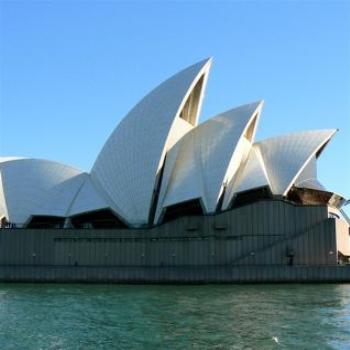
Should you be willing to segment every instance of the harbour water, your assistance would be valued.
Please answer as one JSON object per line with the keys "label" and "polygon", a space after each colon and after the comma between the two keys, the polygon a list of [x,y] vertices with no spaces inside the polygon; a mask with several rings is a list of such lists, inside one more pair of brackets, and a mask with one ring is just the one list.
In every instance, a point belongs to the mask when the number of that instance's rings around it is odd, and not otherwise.
{"label": "harbour water", "polygon": [[284,284],[280,285],[201,285],[195,286],[115,285],[24,284],[0,284],[0,349],[176,349],[350,349],[350,285],[343,284],[313,285]]}

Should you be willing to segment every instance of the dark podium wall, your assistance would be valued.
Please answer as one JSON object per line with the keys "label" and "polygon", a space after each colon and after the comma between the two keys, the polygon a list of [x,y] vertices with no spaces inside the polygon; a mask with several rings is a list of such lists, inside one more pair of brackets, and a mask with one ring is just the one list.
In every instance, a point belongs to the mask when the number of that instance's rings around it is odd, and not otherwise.
{"label": "dark podium wall", "polygon": [[336,219],[328,217],[328,206],[298,206],[282,201],[269,201],[265,200],[227,211],[218,215],[195,217],[183,217],[151,229],[115,229],[111,230],[83,229],[0,229],[0,265],[39,266],[118,266],[142,267],[149,266],[157,267],[176,266],[241,266],[288,265],[288,264],[313,266],[328,265],[337,265],[336,226]]}

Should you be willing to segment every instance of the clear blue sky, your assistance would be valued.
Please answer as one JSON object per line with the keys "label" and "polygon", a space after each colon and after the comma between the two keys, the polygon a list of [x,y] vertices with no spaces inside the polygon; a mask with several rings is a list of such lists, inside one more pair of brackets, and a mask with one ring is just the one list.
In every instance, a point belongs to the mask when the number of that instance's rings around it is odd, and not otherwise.
{"label": "clear blue sky", "polygon": [[254,2],[171,2],[63,1],[40,2],[0,1],[0,79],[1,84],[0,99],[0,154],[4,156],[19,156],[45,158],[67,163],[88,171],[107,137],[130,108],[146,93],[163,80],[188,65],[209,56],[214,58],[201,120],[231,107],[260,99],[266,100],[257,137],[259,139],[292,131],[322,128],[340,128],[339,132],[319,159],[319,178],[330,189],[350,197],[350,2],[321,1],[301,2],[258,1]]}

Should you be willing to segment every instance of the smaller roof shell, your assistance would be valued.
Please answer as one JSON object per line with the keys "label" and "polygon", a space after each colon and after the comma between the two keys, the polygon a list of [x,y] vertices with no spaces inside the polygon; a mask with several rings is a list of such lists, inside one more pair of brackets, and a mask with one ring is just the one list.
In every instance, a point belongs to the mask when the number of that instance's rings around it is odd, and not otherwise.
{"label": "smaller roof shell", "polygon": [[337,131],[336,129],[327,129],[323,130],[317,130],[298,132],[267,139],[257,143],[257,147],[259,148],[268,177],[271,190],[273,194],[285,196],[291,187],[308,164],[314,157],[319,155],[319,153]]}
{"label": "smaller roof shell", "polygon": [[65,216],[68,207],[83,181],[83,173],[79,170],[72,167],[55,162],[39,159],[20,159],[3,159],[0,162],[0,173],[1,179],[0,194],[1,206],[4,215],[8,221],[21,225],[25,224],[33,215]]}
{"label": "smaller roof shell", "polygon": [[205,212],[210,213],[215,212],[225,182],[229,181],[235,174],[241,163],[248,153],[254,136],[257,122],[264,102],[260,101],[232,109],[208,120],[185,135],[167,154],[155,222],[159,222],[161,214],[164,208],[169,206],[194,199],[200,198]]}
{"label": "smaller roof shell", "polygon": [[229,183],[226,189],[225,196],[222,208],[227,209],[231,204],[233,199],[238,193],[262,187],[268,186],[274,195],[286,196],[290,189],[294,184],[298,187],[302,187],[320,190],[324,190],[324,188],[317,179],[316,160],[337,129],[326,129],[324,130],[315,130],[292,133],[271,138],[255,143],[251,149],[246,161],[238,173],[237,177],[232,179]]}

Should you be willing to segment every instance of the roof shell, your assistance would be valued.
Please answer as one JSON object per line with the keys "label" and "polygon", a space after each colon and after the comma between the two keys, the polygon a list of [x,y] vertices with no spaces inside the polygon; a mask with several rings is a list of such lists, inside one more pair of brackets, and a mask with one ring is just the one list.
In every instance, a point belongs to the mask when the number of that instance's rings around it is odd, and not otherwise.
{"label": "roof shell", "polygon": [[83,180],[81,171],[66,165],[46,160],[36,159],[8,159],[0,163],[1,183],[0,192],[1,207],[5,208],[4,212],[7,219],[11,222],[19,224],[25,224],[32,215],[42,215],[65,216],[67,208]]}
{"label": "roof shell", "polygon": [[324,130],[316,130],[293,133],[275,137],[258,142],[253,145],[245,163],[241,168],[237,176],[230,181],[226,189],[225,196],[222,208],[227,210],[236,194],[246,191],[266,186],[269,187],[274,195],[279,195],[286,196],[290,188],[294,185],[301,187],[319,190],[325,190],[317,179],[316,159],[330,139],[336,131],[335,129],[328,129]]}
{"label": "roof shell", "polygon": [[335,129],[327,129],[323,130],[315,130],[292,133],[264,140],[256,144],[260,151],[268,177],[272,193],[276,195],[281,195],[285,196],[298,177],[309,163],[324,147],[337,130]]}
{"label": "roof shell", "polygon": [[91,171],[92,180],[102,188],[109,198],[114,210],[132,226],[140,226],[147,223],[159,171],[163,164],[166,151],[171,148],[174,143],[197,124],[198,117],[209,70],[212,60],[204,60],[185,69],[164,82],[152,91],[135,106],[120,123],[110,136],[99,155]]}
{"label": "roof shell", "polygon": [[[235,174],[244,158],[249,151],[263,102],[256,102],[232,109],[206,121],[188,133],[168,152],[161,187],[155,221],[159,221],[163,209],[169,206],[194,199],[200,198],[205,212],[210,213],[215,211],[225,182],[229,181]],[[249,130],[249,136],[245,138],[245,134]]]}

